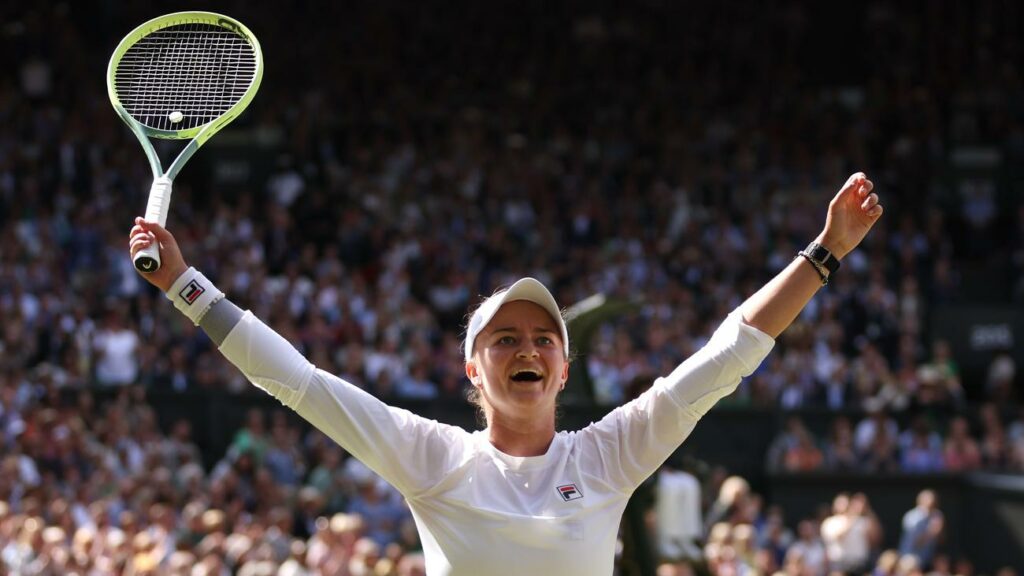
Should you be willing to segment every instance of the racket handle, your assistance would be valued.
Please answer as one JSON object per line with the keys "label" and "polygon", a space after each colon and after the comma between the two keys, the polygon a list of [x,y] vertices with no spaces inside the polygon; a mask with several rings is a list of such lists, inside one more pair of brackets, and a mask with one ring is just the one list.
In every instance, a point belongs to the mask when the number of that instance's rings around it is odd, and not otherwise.
{"label": "racket handle", "polygon": [[[172,181],[164,175],[155,179],[150,190],[145,217],[147,221],[154,221],[165,227],[172,191]],[[154,243],[149,246],[137,252],[133,259],[134,266],[142,273],[151,273],[156,271],[161,267],[161,262],[158,243]]]}

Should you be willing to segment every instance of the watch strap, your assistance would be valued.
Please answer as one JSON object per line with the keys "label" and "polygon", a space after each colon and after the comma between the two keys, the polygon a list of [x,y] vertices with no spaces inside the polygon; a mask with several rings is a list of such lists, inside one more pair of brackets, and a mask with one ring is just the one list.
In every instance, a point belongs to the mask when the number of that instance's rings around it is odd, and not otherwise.
{"label": "watch strap", "polygon": [[820,244],[816,242],[811,242],[804,251],[810,259],[824,267],[830,274],[834,273],[840,268],[840,262],[830,251]]}

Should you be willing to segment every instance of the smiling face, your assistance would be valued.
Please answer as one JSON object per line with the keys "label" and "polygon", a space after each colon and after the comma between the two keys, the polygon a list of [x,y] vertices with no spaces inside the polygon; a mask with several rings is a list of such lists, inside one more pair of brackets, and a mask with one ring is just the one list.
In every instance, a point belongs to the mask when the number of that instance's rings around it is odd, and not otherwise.
{"label": "smiling face", "polygon": [[481,398],[489,422],[497,413],[500,417],[519,419],[554,418],[556,396],[568,377],[568,363],[563,351],[563,345],[559,328],[554,319],[540,306],[530,301],[513,301],[505,304],[498,310],[476,339],[472,356],[466,364],[466,372],[471,381],[481,392]]}

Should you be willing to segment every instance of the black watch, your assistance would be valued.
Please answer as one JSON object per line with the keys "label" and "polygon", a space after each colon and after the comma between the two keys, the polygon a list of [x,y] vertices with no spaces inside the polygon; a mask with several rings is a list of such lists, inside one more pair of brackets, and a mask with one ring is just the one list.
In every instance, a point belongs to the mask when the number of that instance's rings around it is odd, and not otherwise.
{"label": "black watch", "polygon": [[812,260],[824,267],[828,271],[830,275],[836,272],[840,266],[839,260],[826,248],[816,242],[811,242],[804,251]]}

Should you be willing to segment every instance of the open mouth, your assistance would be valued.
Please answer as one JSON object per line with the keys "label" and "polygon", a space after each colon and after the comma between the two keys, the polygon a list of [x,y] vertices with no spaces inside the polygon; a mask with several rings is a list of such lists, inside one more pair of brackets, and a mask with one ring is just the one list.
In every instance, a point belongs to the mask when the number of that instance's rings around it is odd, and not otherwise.
{"label": "open mouth", "polygon": [[518,370],[511,375],[511,380],[517,382],[537,382],[543,379],[542,373],[532,370]]}

